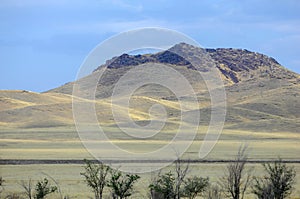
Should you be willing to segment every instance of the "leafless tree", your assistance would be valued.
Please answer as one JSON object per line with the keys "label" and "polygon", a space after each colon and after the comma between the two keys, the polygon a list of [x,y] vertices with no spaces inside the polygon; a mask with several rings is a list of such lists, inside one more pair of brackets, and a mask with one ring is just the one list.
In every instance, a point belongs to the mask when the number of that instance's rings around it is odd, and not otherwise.
{"label": "leafless tree", "polygon": [[20,186],[25,190],[25,194],[28,198],[29,199],[33,199],[32,192],[33,187],[32,186],[32,180],[30,179],[29,178],[28,182],[27,182],[23,180],[21,181]]}
{"label": "leafless tree", "polygon": [[249,186],[250,186],[251,178],[251,170],[246,171],[245,166],[247,162],[248,157],[247,150],[247,146],[240,146],[239,150],[235,158],[235,161],[227,165],[225,176],[220,179],[220,183],[225,193],[233,199],[243,199],[246,191]]}
{"label": "leafless tree", "polygon": [[185,164],[183,164],[182,160],[180,158],[176,158],[178,159],[175,162],[175,170],[176,174],[175,183],[175,197],[176,199],[180,199],[181,193],[181,187],[187,174],[189,170],[189,166],[190,166],[189,162]]}

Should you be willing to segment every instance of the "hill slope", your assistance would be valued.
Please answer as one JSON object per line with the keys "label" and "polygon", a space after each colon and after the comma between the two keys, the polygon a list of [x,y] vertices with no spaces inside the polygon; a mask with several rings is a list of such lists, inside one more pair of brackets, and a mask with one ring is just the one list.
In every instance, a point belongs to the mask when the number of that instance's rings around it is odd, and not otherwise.
{"label": "hill slope", "polygon": [[[113,89],[118,80],[128,71],[134,67],[147,67],[152,63],[161,63],[171,67],[185,76],[196,90],[200,106],[196,104],[190,104],[196,109],[201,108],[201,125],[207,125],[210,117],[210,97],[205,84],[201,76],[190,62],[179,56],[175,53],[192,57],[204,52],[212,59],[217,68],[224,83],[227,96],[227,115],[225,128],[255,131],[272,131],[297,132],[300,127],[300,82],[300,76],[284,68],[273,58],[257,53],[239,49],[201,49],[185,44],[177,44],[168,51],[145,55],[130,55],[124,54],[107,61],[104,65],[99,67],[90,75],[80,80],[85,82],[84,87],[91,87],[89,79],[97,76],[101,70],[106,70],[98,83],[96,93],[97,101],[96,106],[98,117],[103,118],[100,122],[104,125],[114,127],[114,122],[109,101]],[[69,83],[44,93],[36,93],[20,91],[0,91],[0,126],[7,128],[21,128],[67,126],[73,126],[71,98],[73,83]],[[130,102],[130,115],[137,123],[142,124],[148,123],[150,118],[148,110],[151,106],[158,103],[166,107],[168,117],[167,129],[177,128],[180,115],[180,109],[178,101],[173,93],[166,88],[156,85],[146,85],[136,91]],[[201,70],[205,73],[209,69],[204,66]],[[125,107],[118,107],[121,113]]]}

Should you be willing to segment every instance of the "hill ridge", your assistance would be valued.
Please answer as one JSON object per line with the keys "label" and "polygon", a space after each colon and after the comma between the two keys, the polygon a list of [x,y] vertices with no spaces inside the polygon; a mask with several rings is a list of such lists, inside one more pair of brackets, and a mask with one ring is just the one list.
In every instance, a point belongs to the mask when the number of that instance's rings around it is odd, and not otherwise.
{"label": "hill ridge", "polygon": [[[222,48],[206,48],[201,50],[210,56],[218,69],[224,77],[226,79],[233,83],[237,83],[241,81],[254,78],[258,76],[263,77],[280,78],[291,79],[299,77],[299,75],[283,67],[272,57],[259,53],[250,51],[246,49]],[[124,67],[141,65],[147,63],[159,63],[180,66],[184,66],[190,69],[196,70],[195,69],[190,62],[179,55],[180,54],[192,54],[198,48],[184,43],[180,43],[170,48],[170,49],[153,54],[146,54],[130,55],[125,53],[106,61],[106,63],[96,68],[94,73],[104,67],[111,69],[118,69]]]}
{"label": "hill ridge", "polygon": [[[97,68],[92,74],[79,80],[83,82],[82,86],[87,89],[91,86],[89,79],[97,77],[99,70],[105,69],[103,74],[97,85],[96,96],[96,109],[98,117],[102,119],[102,124],[111,127],[115,126],[111,111],[110,96],[117,81],[128,71],[134,67],[146,67],[152,63],[162,63],[171,67],[185,76],[194,88],[200,105],[195,105],[195,110],[200,109],[201,113],[201,125],[207,126],[210,118],[210,95],[200,74],[192,67],[190,62],[177,55],[176,53],[192,57],[197,56],[201,53],[205,53],[212,58],[213,64],[217,67],[224,82],[227,98],[227,112],[225,128],[258,131],[282,131],[297,132],[300,127],[300,113],[296,110],[300,110],[300,75],[284,68],[272,57],[242,49],[225,48],[209,49],[202,49],[183,43],[174,46],[168,50],[154,54],[138,55],[132,55],[124,54],[108,60],[105,64]],[[43,93],[37,93],[22,91],[0,91],[0,126],[4,128],[38,128],[42,127],[49,128],[60,126],[73,126],[72,101],[73,81]],[[146,85],[137,90],[130,101],[130,115],[138,123],[148,124],[149,116],[149,109],[153,104],[157,103],[165,107],[169,117],[167,129],[172,129],[176,127],[180,112],[176,107],[180,105],[175,95],[167,89],[151,85]],[[122,112],[126,113],[125,107],[118,107]],[[201,71],[204,75],[207,69],[203,67]]]}

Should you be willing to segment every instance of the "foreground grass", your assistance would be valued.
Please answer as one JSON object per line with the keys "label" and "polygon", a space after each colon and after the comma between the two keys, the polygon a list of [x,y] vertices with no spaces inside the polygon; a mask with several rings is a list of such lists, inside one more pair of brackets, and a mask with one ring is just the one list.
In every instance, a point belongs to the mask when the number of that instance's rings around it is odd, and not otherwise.
{"label": "foreground grass", "polygon": [[[81,160],[85,158],[92,159],[92,157],[84,147],[74,129],[58,129],[40,129],[2,130],[0,140],[1,149],[0,154],[1,159],[76,159]],[[239,146],[243,143],[249,144],[249,156],[250,160],[273,160],[279,157],[285,160],[299,160],[300,148],[300,134],[284,132],[280,133],[252,132],[243,131],[225,130],[222,134],[218,142],[206,159],[213,160],[232,160]],[[63,195],[67,195],[73,198],[87,198],[94,195],[86,186],[80,173],[83,169],[82,165],[65,164],[61,165],[0,165],[0,173],[6,181],[5,184],[5,189],[2,196],[11,192],[21,192],[23,191],[19,183],[23,180],[27,180],[31,178],[36,181],[48,176],[56,180],[61,189]],[[148,152],[154,149],[158,149],[168,143],[175,133],[171,131],[163,134],[153,139],[146,141],[128,139],[122,135],[114,128],[108,128],[113,143],[125,150],[133,152]],[[205,164],[192,164],[191,175],[198,175],[204,177],[209,176],[211,182],[217,182],[219,177],[223,175],[226,164],[218,163],[213,164],[209,163]],[[183,159],[199,159],[198,154],[205,132],[205,128],[199,130],[199,132],[193,143],[184,155]],[[147,198],[148,190],[152,174],[147,173],[141,175],[141,178],[137,184],[136,192],[132,198]],[[295,167],[297,174],[297,183],[292,198],[297,198],[300,194],[300,164],[289,164]],[[103,148],[106,159],[118,159],[123,157],[117,157],[113,152]],[[255,167],[254,176],[261,176],[263,170],[260,164],[248,164]],[[151,165],[143,163],[139,167],[151,167]],[[58,198],[59,195],[54,195],[48,198]],[[128,168],[137,164],[127,164]],[[246,198],[252,198],[251,194]],[[94,141],[100,145],[101,142]],[[106,192],[106,195],[110,194]]]}
{"label": "foreground grass", "polygon": [[[14,192],[22,193],[23,191],[19,183],[23,180],[27,180],[30,178],[35,181],[40,180],[44,177],[53,178],[60,187],[62,195],[80,199],[92,197],[93,195],[86,185],[83,178],[80,174],[83,170],[83,165],[10,165],[1,165],[1,172],[6,182],[5,189],[2,195]],[[226,164],[193,164],[190,166],[191,172],[187,175],[196,175],[204,177],[209,176],[211,183],[218,182],[219,177],[223,175]],[[141,175],[141,178],[135,186],[135,193],[132,198],[147,198],[148,194],[148,187],[154,174],[147,173]],[[255,169],[253,175],[258,176],[263,175],[263,167],[259,164],[249,164],[248,167],[254,167]],[[294,191],[291,198],[297,198],[300,194],[300,174],[296,178],[297,183]],[[300,173],[300,164],[287,164],[290,166],[294,166],[297,173]],[[49,198],[58,198],[61,194],[53,194],[51,197],[49,194]],[[253,195],[248,193],[246,198],[253,198]],[[105,195],[109,195],[109,191],[106,189]],[[149,166],[148,164],[143,166]]]}

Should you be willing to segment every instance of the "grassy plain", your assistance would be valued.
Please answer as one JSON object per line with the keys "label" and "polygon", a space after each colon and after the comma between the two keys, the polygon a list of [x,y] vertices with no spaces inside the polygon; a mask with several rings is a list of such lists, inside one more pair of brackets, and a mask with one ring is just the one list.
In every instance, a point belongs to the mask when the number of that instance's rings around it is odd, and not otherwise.
{"label": "grassy plain", "polygon": [[[0,142],[1,150],[0,155],[2,159],[77,159],[81,160],[85,158],[92,159],[92,157],[84,147],[81,142],[75,130],[71,128],[42,129],[2,130]],[[300,148],[300,134],[283,132],[282,133],[250,132],[244,131],[224,130],[219,140],[211,152],[205,159],[212,160],[228,160],[233,159],[240,145],[246,143],[249,145],[249,158],[252,160],[272,160],[280,157],[285,160],[299,160]],[[5,189],[2,195],[12,192],[23,192],[19,184],[23,180],[31,179],[36,180],[49,176],[56,180],[60,187],[63,195],[68,195],[72,198],[87,198],[92,195],[90,191],[86,186],[80,174],[83,170],[82,165],[67,164],[57,165],[42,165],[0,165],[0,172],[6,182]],[[167,144],[175,132],[171,132],[160,135],[161,137],[147,141],[140,141],[127,139],[120,134],[113,128],[107,128],[106,130],[111,132],[112,136],[112,142],[121,148],[129,151],[138,152],[150,151],[154,148],[159,148]],[[212,182],[217,182],[219,177],[223,175],[226,164],[222,163],[200,163],[191,165],[192,170],[191,173],[203,176],[209,176]],[[190,159],[199,159],[198,154],[206,129],[202,128],[199,132],[194,141],[182,158]],[[142,177],[137,185],[137,192],[133,198],[147,198],[147,187],[150,181],[152,174],[147,173],[141,175]],[[289,164],[294,166],[298,174],[296,188],[293,193],[293,199],[300,195],[300,164]],[[255,175],[259,176],[263,174],[261,164],[252,163],[248,165],[255,167]],[[113,151],[106,151],[107,157],[114,157]],[[149,163],[143,163],[139,166],[150,167]],[[58,198],[60,195],[53,195],[52,198]],[[249,194],[246,198],[253,198]],[[126,166],[132,166],[128,163]]]}
{"label": "grassy plain", "polygon": [[[6,181],[5,189],[2,195],[12,192],[16,192],[20,193],[23,191],[19,183],[23,180],[27,180],[30,178],[35,181],[40,180],[44,177],[55,179],[61,190],[62,196],[69,196],[70,198],[85,199],[93,196],[92,192],[85,184],[84,180],[80,174],[83,170],[83,165],[63,164],[65,165],[9,165],[1,166],[1,172]],[[190,165],[191,171],[188,175],[196,175],[204,177],[209,176],[211,183],[217,183],[219,177],[223,175],[226,164],[222,163],[215,164],[208,163],[206,164],[194,164]],[[141,174],[141,178],[135,186],[136,191],[132,198],[147,198],[148,191],[148,187],[154,174],[147,173],[145,174]],[[259,164],[249,164],[248,167],[255,167],[254,175],[259,176],[263,175],[263,167]],[[300,194],[300,189],[299,185],[300,179],[300,175],[297,175],[296,180],[298,183],[291,198],[299,198]],[[289,164],[289,166],[294,166],[298,174],[300,173],[300,164]],[[50,199],[59,198],[60,194],[55,194],[48,198]],[[254,198],[252,194],[248,194],[246,199]],[[109,195],[109,190],[106,189],[106,195]],[[166,171],[171,168],[165,168]],[[51,184],[55,184],[52,180]]]}
{"label": "grassy plain", "polygon": [[[92,158],[81,142],[76,132],[73,128],[67,129],[58,129],[25,129],[17,131],[9,130],[2,130],[0,139],[1,151],[0,155],[2,159],[75,159]],[[231,130],[224,130],[214,148],[205,159],[212,159],[221,160],[232,159],[240,145],[245,143],[249,145],[250,159],[265,160],[271,160],[280,157],[289,160],[299,160],[300,148],[300,134],[284,132],[280,133],[254,132]],[[148,152],[159,148],[168,144],[176,132],[162,133],[153,139],[147,140],[140,140],[130,139],[125,135],[123,135],[113,128],[108,128],[107,131],[110,131],[111,136],[109,141],[121,148],[128,151],[135,152]],[[198,153],[202,143],[206,130],[205,128],[202,128],[197,135],[189,148],[183,156],[188,159],[198,159]],[[107,157],[113,157],[113,151],[107,151]],[[101,141],[92,141],[101,145]],[[178,142],[179,145],[185,141],[183,140]]]}

